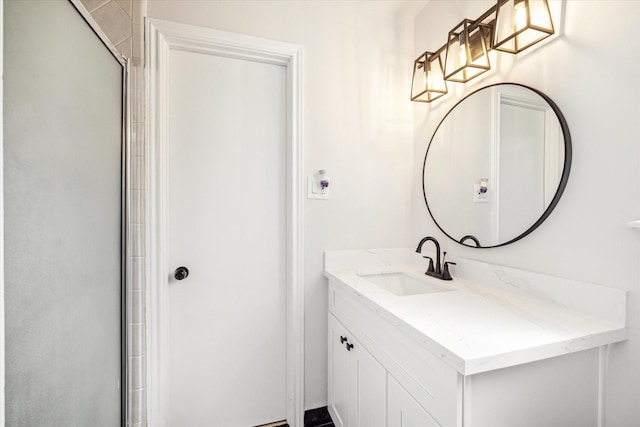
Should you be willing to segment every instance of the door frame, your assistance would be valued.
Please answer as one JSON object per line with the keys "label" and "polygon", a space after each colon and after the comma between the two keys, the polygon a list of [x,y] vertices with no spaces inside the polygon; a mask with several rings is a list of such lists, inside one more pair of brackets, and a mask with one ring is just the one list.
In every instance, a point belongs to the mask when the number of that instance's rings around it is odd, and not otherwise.
{"label": "door frame", "polygon": [[291,427],[303,427],[304,407],[304,295],[303,252],[302,119],[302,47],[298,45],[168,21],[145,18],[145,56],[146,60],[145,77],[147,91],[146,108],[146,130],[147,134],[145,178],[146,214],[146,311],[147,337],[146,352],[147,418],[150,427],[166,425],[168,402],[168,292],[165,285],[167,278],[166,264],[169,244],[167,231],[168,205],[167,159],[168,111],[168,77],[171,49],[234,58],[284,66],[287,71],[286,117],[287,121],[286,176],[287,211],[286,228],[286,292],[287,298],[286,329],[286,411],[287,421]]}

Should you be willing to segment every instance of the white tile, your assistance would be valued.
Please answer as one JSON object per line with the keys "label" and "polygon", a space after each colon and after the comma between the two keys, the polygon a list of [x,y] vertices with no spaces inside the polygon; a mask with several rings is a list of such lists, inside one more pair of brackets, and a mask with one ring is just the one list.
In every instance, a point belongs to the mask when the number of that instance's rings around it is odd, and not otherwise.
{"label": "white tile", "polygon": [[[133,123],[139,123],[143,122],[144,116],[144,68],[140,64],[136,64],[134,60],[134,66],[131,67],[130,74],[132,91],[131,95],[132,103],[131,119]],[[139,42],[134,39],[132,43],[140,43]],[[134,59],[137,58],[134,54]]]}
{"label": "white tile", "polygon": [[132,0],[132,22],[139,24],[144,24],[144,17],[146,13],[146,0]]}
{"label": "white tile", "polygon": [[144,356],[145,347],[146,339],[145,334],[146,328],[144,323],[136,323],[131,325],[130,334],[130,356],[133,357],[140,356]]}
{"label": "white tile", "polygon": [[132,38],[130,37],[115,46],[118,52],[122,55],[127,58],[130,58],[132,55]]}
{"label": "white tile", "polygon": [[130,390],[136,390],[141,389],[145,387],[145,360],[144,356],[139,356],[135,357],[131,357],[129,360],[130,364]]}
{"label": "white tile", "polygon": [[146,390],[142,389],[138,390],[130,391],[130,400],[131,422],[134,423],[140,423],[142,425],[146,424]]}
{"label": "white tile", "polygon": [[144,290],[145,283],[144,282],[145,276],[145,272],[144,257],[131,257],[130,260],[130,270],[131,274],[130,279],[130,290]]}
{"label": "white tile", "polygon": [[131,157],[131,189],[144,190],[144,172],[145,174],[144,165],[144,158],[140,157]]}
{"label": "white tile", "polygon": [[92,12],[98,8],[109,2],[111,0],[81,0],[81,2],[88,12]]}
{"label": "white tile", "polygon": [[132,56],[131,63],[132,67],[142,67],[144,66],[144,62],[143,58],[133,57]]}
{"label": "white tile", "polygon": [[143,43],[144,37],[144,25],[141,23],[133,23],[131,33],[132,31],[132,39],[133,43],[132,52],[132,56],[139,58],[142,58],[144,54],[144,47]]}
{"label": "white tile", "polygon": [[130,223],[135,224],[140,224],[144,223],[144,218],[145,214],[144,209],[144,190],[131,190],[130,205]]}
{"label": "white tile", "polygon": [[143,232],[144,226],[140,224],[134,224],[129,225],[130,239],[130,255],[133,257],[139,257],[144,256],[144,236]]}
{"label": "white tile", "polygon": [[117,5],[130,17],[132,16],[132,0],[116,0]]}
{"label": "white tile", "polygon": [[131,245],[129,240],[128,239],[125,243],[126,247],[127,247],[127,251],[125,255],[127,257],[125,260],[125,265],[124,265],[126,276],[125,278],[126,282],[126,287],[127,291],[131,290],[132,284],[132,275],[131,258],[128,252],[128,247],[129,249]]}
{"label": "white tile", "polygon": [[110,2],[102,6],[91,13],[92,16],[109,39],[115,46],[131,36],[131,22],[130,17],[113,1]]}
{"label": "white tile", "polygon": [[144,127],[142,123],[137,123],[132,121],[131,132],[130,151],[131,157],[143,157],[143,148],[142,131]]}
{"label": "white tile", "polygon": [[145,301],[145,296],[144,291],[131,291],[131,314],[130,318],[132,323],[141,323],[145,321],[145,306],[144,308]]}

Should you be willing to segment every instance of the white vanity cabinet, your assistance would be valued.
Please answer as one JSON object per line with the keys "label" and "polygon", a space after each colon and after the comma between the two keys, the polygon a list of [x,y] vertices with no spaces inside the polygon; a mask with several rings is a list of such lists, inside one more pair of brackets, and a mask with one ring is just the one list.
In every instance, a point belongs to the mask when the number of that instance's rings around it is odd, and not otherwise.
{"label": "white vanity cabinet", "polygon": [[387,399],[388,405],[387,426],[412,427],[439,427],[439,425],[417,402],[393,377],[388,376],[388,395]]}
{"label": "white vanity cabinet", "polygon": [[445,361],[445,355],[430,350],[427,336],[422,341],[410,327],[374,304],[358,292],[337,281],[329,280],[328,385],[328,409],[336,427],[558,427],[576,426],[585,427],[602,425],[600,402],[604,378],[602,369],[606,361],[605,347],[595,348],[508,367],[465,375]]}
{"label": "white vanity cabinet", "polygon": [[330,410],[334,423],[338,427],[385,427],[386,382],[386,371],[378,361],[357,341],[353,335],[329,313],[329,363],[328,367],[329,377],[329,393]]}
{"label": "white vanity cabinet", "polygon": [[605,427],[605,394],[609,347],[627,339],[626,318],[626,292],[618,289],[458,258],[454,279],[443,284],[424,275],[424,259],[412,249],[374,249],[370,250],[325,252],[325,275],[328,279],[329,341],[328,407],[336,426],[345,427]]}
{"label": "white vanity cabinet", "polygon": [[420,427],[439,427],[433,419],[415,400],[362,345],[333,315],[329,313],[329,360],[328,364],[329,380],[329,410],[335,425],[339,427],[383,427],[387,426]]}
{"label": "white vanity cabinet", "polygon": [[336,289],[334,285],[330,284],[330,311],[328,316],[328,409],[336,427],[430,427],[457,425],[457,391],[458,375],[454,370],[416,344],[392,333],[385,321],[370,314],[347,294]]}

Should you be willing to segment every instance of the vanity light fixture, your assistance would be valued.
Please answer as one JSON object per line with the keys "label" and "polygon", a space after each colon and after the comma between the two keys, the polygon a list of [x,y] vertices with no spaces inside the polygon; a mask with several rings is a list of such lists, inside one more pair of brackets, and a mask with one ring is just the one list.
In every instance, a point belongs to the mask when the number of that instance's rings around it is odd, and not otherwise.
{"label": "vanity light fixture", "polygon": [[[465,19],[449,33],[447,43],[433,53],[426,52],[414,61],[411,95],[411,101],[430,102],[447,93],[446,81],[465,83],[490,69],[488,53],[491,49],[516,54],[555,33],[547,0],[497,0],[495,4],[475,20]],[[445,53],[444,68],[441,57]]]}
{"label": "vanity light fixture", "polygon": [[444,71],[441,56],[445,49],[442,48],[436,52],[426,52],[414,61],[414,69],[412,82],[411,101],[430,102],[446,94],[447,92],[447,86],[444,77]]}
{"label": "vanity light fixture", "polygon": [[493,44],[494,49],[515,54],[529,47],[554,33],[554,28],[547,0],[499,0],[497,4]]}
{"label": "vanity light fixture", "polygon": [[445,71],[445,79],[451,81],[464,83],[489,70],[490,66],[486,41],[491,32],[491,28],[487,24],[479,23],[465,19],[449,33],[446,50]]}

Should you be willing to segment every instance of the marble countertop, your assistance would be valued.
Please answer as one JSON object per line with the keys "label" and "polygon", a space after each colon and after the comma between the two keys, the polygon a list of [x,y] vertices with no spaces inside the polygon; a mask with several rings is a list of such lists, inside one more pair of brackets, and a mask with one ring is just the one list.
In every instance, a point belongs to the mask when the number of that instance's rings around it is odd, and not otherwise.
{"label": "marble countertop", "polygon": [[[462,374],[470,375],[597,347],[625,340],[628,336],[625,325],[626,293],[622,290],[463,259],[454,259],[459,264],[452,267],[453,281],[443,281],[423,275],[426,264],[423,259],[407,249],[360,251],[326,251],[325,256],[325,276],[344,291],[356,296],[363,303],[385,318],[395,327],[418,341]],[[410,276],[433,283],[450,291],[414,295],[398,296],[377,286],[366,278],[371,274],[387,274],[401,271]]]}

